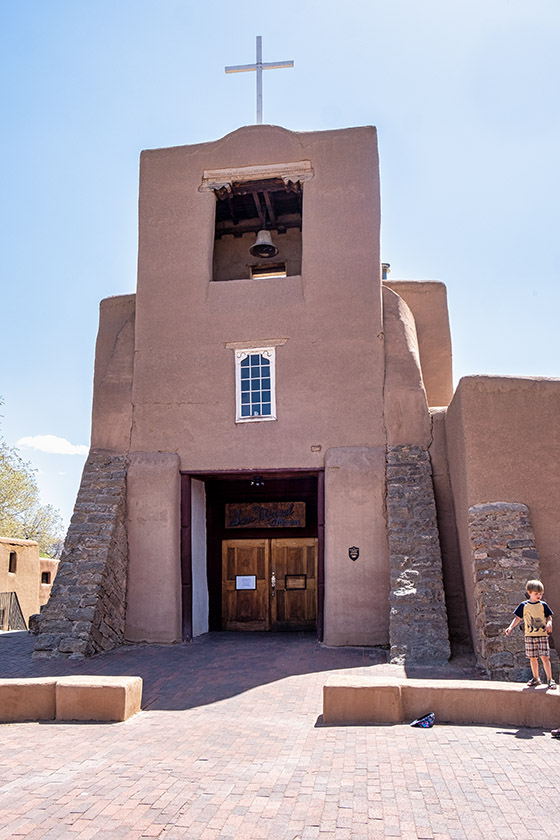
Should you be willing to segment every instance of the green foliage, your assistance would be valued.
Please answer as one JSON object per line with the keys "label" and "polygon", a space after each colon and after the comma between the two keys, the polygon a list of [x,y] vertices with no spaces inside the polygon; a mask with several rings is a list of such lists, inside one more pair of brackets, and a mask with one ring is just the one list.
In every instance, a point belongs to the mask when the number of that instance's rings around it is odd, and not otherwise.
{"label": "green foliage", "polygon": [[39,543],[40,552],[48,556],[59,556],[63,531],[63,523],[59,512],[50,505],[40,505],[39,492],[33,469],[29,463],[24,461],[15,447],[9,447],[0,436],[0,536],[11,538],[35,540]]}

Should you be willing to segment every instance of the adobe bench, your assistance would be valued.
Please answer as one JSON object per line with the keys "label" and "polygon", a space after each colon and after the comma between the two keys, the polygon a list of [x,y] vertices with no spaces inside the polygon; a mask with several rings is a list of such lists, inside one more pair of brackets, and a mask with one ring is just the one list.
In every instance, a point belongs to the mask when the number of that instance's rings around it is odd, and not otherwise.
{"label": "adobe bench", "polygon": [[430,712],[435,712],[436,722],[485,724],[501,726],[556,728],[560,726],[560,689],[549,690],[544,686],[529,689],[524,683],[495,682],[464,680],[435,680],[380,677],[330,676],[323,688],[323,722],[330,725],[342,724],[407,723]]}
{"label": "adobe bench", "polygon": [[68,721],[124,721],[141,710],[142,678],[133,676],[67,676],[57,677],[10,679],[0,679],[0,722],[13,722],[47,720]]}

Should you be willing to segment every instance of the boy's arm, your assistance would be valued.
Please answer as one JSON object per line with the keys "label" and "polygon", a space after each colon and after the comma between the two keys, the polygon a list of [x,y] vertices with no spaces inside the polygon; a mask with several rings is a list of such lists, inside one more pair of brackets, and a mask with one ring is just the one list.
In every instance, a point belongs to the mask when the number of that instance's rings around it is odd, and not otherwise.
{"label": "boy's arm", "polygon": [[507,629],[505,631],[506,635],[509,636],[514,628],[520,623],[522,619],[515,615]]}

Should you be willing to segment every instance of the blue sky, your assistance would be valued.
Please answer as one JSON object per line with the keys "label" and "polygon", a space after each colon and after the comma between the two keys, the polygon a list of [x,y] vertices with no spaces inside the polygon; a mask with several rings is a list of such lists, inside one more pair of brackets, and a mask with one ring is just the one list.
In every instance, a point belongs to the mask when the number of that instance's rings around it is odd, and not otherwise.
{"label": "blue sky", "polygon": [[138,160],[141,149],[207,142],[255,120],[255,74],[225,75],[224,66],[254,62],[256,34],[262,35],[264,61],[294,59],[295,68],[264,73],[264,121],[296,130],[320,130],[373,123],[379,130],[382,184],[382,255],[392,266],[392,278],[439,279],[447,284],[454,350],[455,380],[472,373],[560,376],[559,278],[560,112],[560,3],[556,0],[288,0],[284,2],[159,0],[0,0],[3,131],[0,135],[2,194],[0,229],[4,339],[0,375],[4,436],[36,467],[43,501],[57,506],[68,523],[89,441],[93,363],[99,300],[136,290]]}

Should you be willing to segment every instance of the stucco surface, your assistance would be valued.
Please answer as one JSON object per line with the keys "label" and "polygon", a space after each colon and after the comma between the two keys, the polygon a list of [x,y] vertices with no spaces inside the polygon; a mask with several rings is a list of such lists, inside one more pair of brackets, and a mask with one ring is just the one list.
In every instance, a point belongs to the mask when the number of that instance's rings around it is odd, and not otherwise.
{"label": "stucco surface", "polygon": [[[450,470],[470,616],[474,615],[470,550],[467,521],[468,508],[472,505],[498,501],[523,503],[529,507],[547,600],[557,613],[560,609],[560,565],[558,547],[560,543],[560,518],[557,513],[560,496],[560,422],[560,380],[551,379],[475,376],[462,379],[447,413],[446,428]],[[519,592],[519,601],[525,593]]]}
{"label": "stucco surface", "polygon": [[384,415],[388,445],[408,444],[412,443],[427,446],[431,440],[431,424],[421,370],[416,327],[412,312],[405,302],[391,289],[383,287],[383,319],[385,338],[385,360]]}
{"label": "stucco surface", "polygon": [[[40,607],[48,601],[53,584],[58,570],[59,560],[50,558],[39,557],[39,579],[40,583],[39,602]],[[50,576],[50,583],[42,583],[42,572],[48,572]]]}
{"label": "stucco surface", "polygon": [[430,406],[448,406],[453,394],[452,369],[452,353],[446,287],[442,282],[430,281],[385,280],[382,285],[393,290],[405,301],[412,311],[415,321],[418,339],[421,365],[424,384]]}
{"label": "stucco surface", "polygon": [[[364,445],[378,445],[384,442],[382,410],[383,346],[380,288],[377,276],[379,261],[379,197],[376,134],[373,128],[298,134],[273,126],[254,126],[241,129],[214,143],[144,152],[141,160],[139,266],[136,312],[136,351],[133,392],[134,414],[132,449],[138,451],[178,451],[183,470],[215,470],[288,467],[320,468],[323,455],[311,452],[311,446]],[[213,193],[199,190],[204,169],[310,160],[314,176],[304,184],[302,276],[271,280],[211,282],[215,199]],[[225,344],[276,339],[288,339],[277,351],[277,422],[235,424],[234,354]]]}
{"label": "stucco surface", "polygon": [[13,679],[0,679],[0,722],[14,722],[32,720],[53,720],[55,716],[55,695],[56,677],[36,677]]}
{"label": "stucco surface", "polygon": [[88,676],[71,676],[59,677],[56,681],[55,691],[56,703],[56,720],[107,721],[124,721],[141,710],[142,680],[139,676]]}
{"label": "stucco surface", "polygon": [[175,642],[182,639],[181,622],[180,511],[180,480],[178,456],[174,453],[137,453],[131,453],[127,481],[129,567],[125,637],[130,641]]}
{"label": "stucco surface", "polygon": [[135,295],[123,295],[109,298],[101,301],[95,360],[91,447],[124,454],[129,450],[132,419],[132,405],[131,401],[135,334]]}
{"label": "stucco surface", "polygon": [[[372,645],[389,643],[388,597],[389,593],[389,554],[384,500],[385,488],[385,447],[332,448],[326,453],[325,478],[326,521],[325,532],[325,628],[324,643],[331,645]],[[349,557],[348,548],[359,547],[359,558],[354,561]]]}
{"label": "stucco surface", "polygon": [[329,676],[325,684],[323,694],[323,721],[328,724],[355,724],[394,723],[402,721],[412,721],[430,712],[434,713],[436,722],[471,723],[494,725],[533,727],[556,727],[560,714],[560,696],[558,691],[530,690],[523,684],[461,680],[402,679],[381,677]]}

